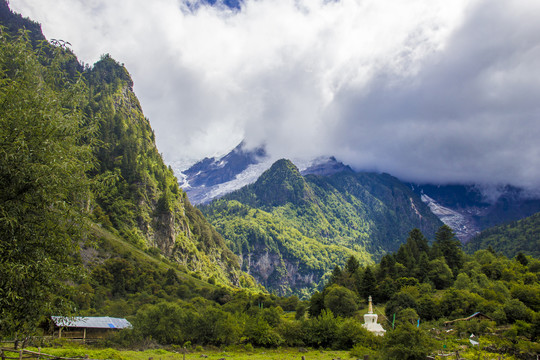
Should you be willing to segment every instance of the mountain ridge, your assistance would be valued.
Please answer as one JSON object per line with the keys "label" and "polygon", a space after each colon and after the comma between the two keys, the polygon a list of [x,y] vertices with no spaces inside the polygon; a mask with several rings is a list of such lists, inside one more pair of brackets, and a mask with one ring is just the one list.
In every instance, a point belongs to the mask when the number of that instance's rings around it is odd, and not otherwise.
{"label": "mountain ridge", "polygon": [[[416,194],[397,179],[387,174],[357,173],[350,171],[339,171],[329,175],[302,174],[290,160],[282,159],[277,161],[253,183],[200,207],[209,220],[224,237],[232,250],[241,258],[242,268],[270,289],[282,294],[295,292],[300,294],[311,291],[328,277],[334,262],[340,265],[353,254],[363,264],[370,264],[387,252],[397,248],[402,241],[402,237],[416,226],[431,237],[442,223],[434,216]],[[256,261],[266,259],[261,263]]]}
{"label": "mountain ridge", "polygon": [[[465,243],[483,230],[495,225],[529,216],[540,210],[540,199],[533,197],[527,197],[522,189],[509,186],[488,189],[477,184],[456,184],[452,185],[436,184],[419,184],[403,182],[412,188],[442,221],[453,228],[458,238]],[[255,182],[260,175],[271,166],[270,157],[266,157],[262,160],[252,156],[255,161],[246,166],[242,172],[227,172],[232,180],[221,183],[213,183],[210,187],[204,186],[186,187],[185,182],[180,184],[188,194],[195,204],[206,204],[215,199],[219,198],[244,186]],[[300,170],[301,175],[330,175],[343,171],[356,172],[350,167],[331,156],[317,158],[308,163],[304,163]],[[222,163],[222,168],[208,169],[219,173],[227,170],[227,162],[221,162],[233,152],[223,156],[210,159],[215,163]],[[205,171],[202,162],[198,162],[198,171]],[[188,169],[193,179],[197,179],[197,173]]]}

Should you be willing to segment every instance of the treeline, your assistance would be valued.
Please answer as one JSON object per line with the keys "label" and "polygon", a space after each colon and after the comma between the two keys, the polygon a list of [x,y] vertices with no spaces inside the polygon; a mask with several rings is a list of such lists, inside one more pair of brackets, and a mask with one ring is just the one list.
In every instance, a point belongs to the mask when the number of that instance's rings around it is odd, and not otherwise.
{"label": "treeline", "polygon": [[[449,227],[444,225],[437,231],[433,245],[429,245],[427,240],[417,228],[411,231],[407,240],[396,253],[385,255],[377,266],[360,267],[354,258],[349,259],[344,269],[334,268],[330,281],[322,292],[314,294],[310,299],[309,312],[311,316],[316,316],[326,309],[346,317],[355,315],[359,299],[365,300],[370,294],[376,303],[384,304],[387,327],[395,316],[396,322],[416,322],[453,320],[470,316],[477,312],[487,315],[493,322],[485,326],[506,325],[512,325],[515,331],[508,335],[519,335],[533,341],[537,340],[540,333],[540,260],[519,253],[514,259],[509,259],[490,248],[468,255],[463,252],[460,244]],[[481,328],[474,333],[482,333]]]}
{"label": "treeline", "polygon": [[[135,271],[128,277],[134,285],[115,279],[122,271],[118,265],[126,262],[108,261],[92,273],[94,284],[107,288],[112,302],[140,298],[136,306],[125,304],[118,308],[131,310],[134,329],[120,334],[113,340],[126,347],[152,339],[163,345],[243,345],[268,347],[285,346],[305,346],[321,348],[350,349],[354,347],[386,353],[394,351],[404,337],[419,338],[418,348],[432,349],[434,334],[427,334],[427,329],[440,328],[445,321],[467,317],[477,312],[484,314],[489,319],[455,323],[453,327],[461,334],[483,335],[496,332],[499,327],[507,346],[524,349],[534,349],[540,333],[540,288],[539,284],[540,260],[522,255],[510,260],[489,250],[481,250],[472,255],[465,254],[449,227],[443,225],[437,233],[435,241],[430,245],[419,229],[412,230],[405,244],[396,252],[385,256],[378,265],[362,267],[354,257],[350,257],[343,269],[336,267],[323,291],[313,294],[309,300],[302,301],[297,298],[237,291],[219,287],[194,291],[190,285],[175,277],[173,273],[146,275],[145,281],[139,281]],[[387,330],[385,338],[376,337],[362,327],[368,295],[373,297],[380,322]],[[107,283],[97,283],[96,276],[105,270],[114,276]]]}

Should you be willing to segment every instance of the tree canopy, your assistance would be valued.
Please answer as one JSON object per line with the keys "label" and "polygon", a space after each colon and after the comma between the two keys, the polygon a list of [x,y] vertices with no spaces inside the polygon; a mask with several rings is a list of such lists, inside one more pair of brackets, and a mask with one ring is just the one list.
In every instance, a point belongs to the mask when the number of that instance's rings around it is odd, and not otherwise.
{"label": "tree canopy", "polygon": [[85,174],[93,165],[89,141],[92,134],[92,127],[82,115],[82,102],[85,86],[79,77],[71,77],[63,70],[66,64],[72,60],[72,56],[62,48],[52,47],[44,43],[34,51],[26,33],[21,33],[13,40],[4,31],[0,30],[0,167],[0,256],[0,333],[10,333],[18,337],[28,334],[43,315],[66,310],[62,297],[68,289],[65,280],[73,278],[75,266],[71,257],[79,241],[85,239],[85,226],[84,215],[89,198],[89,183]]}

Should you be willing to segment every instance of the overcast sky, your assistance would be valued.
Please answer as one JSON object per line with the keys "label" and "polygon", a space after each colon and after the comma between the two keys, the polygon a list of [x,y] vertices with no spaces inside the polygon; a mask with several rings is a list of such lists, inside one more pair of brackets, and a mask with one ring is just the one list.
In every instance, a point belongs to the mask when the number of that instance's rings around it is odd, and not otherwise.
{"label": "overcast sky", "polygon": [[491,184],[509,183],[530,188],[540,188],[540,0],[245,0],[240,9],[231,10],[223,6],[206,6],[185,0],[10,0],[11,9],[41,23],[45,37],[68,40],[81,61],[92,64],[107,52],[127,67],[135,83],[135,91],[156,133],[158,146],[168,163],[183,163],[225,153],[244,139],[251,147],[265,143],[272,157],[303,158],[331,155],[359,170],[383,171],[407,180],[422,182],[477,182]]}

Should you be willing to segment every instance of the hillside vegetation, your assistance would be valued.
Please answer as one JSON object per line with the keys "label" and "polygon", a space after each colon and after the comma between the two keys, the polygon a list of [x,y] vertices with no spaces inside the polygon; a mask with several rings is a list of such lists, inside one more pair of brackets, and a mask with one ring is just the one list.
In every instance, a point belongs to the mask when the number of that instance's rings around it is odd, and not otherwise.
{"label": "hillside vegetation", "polygon": [[403,235],[416,226],[432,236],[441,223],[422,202],[419,197],[397,179],[385,174],[357,173],[349,170],[326,176],[308,175],[303,177],[293,163],[284,159],[276,162],[254,183],[225,196],[201,208],[210,222],[227,241],[228,246],[242,259],[242,269],[251,274],[269,289],[281,294],[300,293],[309,294],[322,280],[326,279],[335,264],[343,265],[344,260],[354,255],[363,264],[371,264],[387,252],[394,250],[405,240]]}
{"label": "hillside vegetation", "polygon": [[529,217],[485,230],[466,244],[465,249],[471,253],[480,249],[486,249],[490,247],[495,251],[509,257],[513,257],[520,253],[533,256],[536,258],[540,258],[540,212]]}
{"label": "hillside vegetation", "polygon": [[[253,347],[270,348],[286,347],[351,350],[350,355],[357,358],[367,354],[384,359],[423,359],[439,350],[465,353],[466,358],[503,355],[521,359],[534,358],[540,351],[540,260],[519,252],[512,260],[490,249],[465,254],[450,228],[441,224],[405,185],[388,175],[343,172],[328,176],[301,176],[291,161],[280,160],[256,182],[204,208],[226,241],[189,202],[155,147],[154,135],[133,92],[131,79],[125,68],[107,55],[92,67],[82,66],[63,42],[48,43],[35,34],[16,30],[27,21],[10,13],[5,1],[0,0],[0,19],[11,27],[0,29],[0,313],[0,340],[14,340],[16,345],[37,341],[39,346],[50,339],[37,336],[47,334],[47,319],[52,315],[90,315],[127,317],[135,327],[113,334],[98,345],[137,349],[164,347],[175,351],[209,346],[253,352]],[[362,326],[367,296],[373,296],[379,319],[387,331],[384,338],[374,336]],[[284,293],[303,288],[307,301],[296,296],[282,297],[262,291],[241,268],[254,274],[271,288]],[[74,347],[57,348],[63,343],[55,342],[57,356],[84,356],[89,353]],[[516,239],[533,226],[535,218],[515,226]],[[484,320],[454,321],[478,312],[487,316]],[[100,356],[122,360],[120,352],[103,350]],[[469,337],[479,336],[482,347],[470,348]],[[319,290],[308,296],[312,282],[319,283]]]}
{"label": "hillside vegetation", "polygon": [[[174,265],[175,271],[183,271],[188,279],[194,277],[225,286],[255,287],[253,279],[240,271],[238,259],[226,246],[224,240],[189,201],[178,185],[171,169],[165,165],[155,145],[153,132],[132,89],[133,83],[126,69],[107,55],[92,67],[81,65],[63,41],[46,42],[38,33],[38,25],[11,13],[4,0],[0,4],[0,20],[9,27],[0,27],[0,182],[2,189],[0,196],[0,333],[20,338],[32,332],[44,316],[68,313],[76,310],[68,299],[74,299],[74,284],[84,285],[87,273],[118,256],[117,249],[97,258],[90,256],[78,261],[80,247],[102,246],[102,230],[128,241],[136,249],[158,256]],[[113,280],[130,275],[130,268],[146,274],[152,266],[143,268],[121,261],[114,264]],[[97,289],[92,283],[80,289],[92,293]],[[31,31],[18,29],[26,24]],[[96,296],[103,301],[108,297]]]}
{"label": "hillside vegetation", "polygon": [[[178,280],[171,274],[154,282],[151,287],[161,288],[156,295],[148,296],[148,290],[143,290],[144,296],[128,290],[126,298],[153,299],[134,308],[130,299],[118,309],[129,309],[134,328],[110,339],[110,343],[118,346],[140,348],[141,344],[155,341],[162,345],[171,347],[183,345],[190,349],[202,346],[219,346],[252,352],[253,346],[271,348],[283,346],[351,350],[351,356],[359,357],[368,354],[384,359],[399,359],[405,354],[414,359],[422,359],[438,350],[447,353],[467,353],[466,358],[481,355],[495,357],[502,354],[520,359],[533,358],[540,349],[538,342],[540,334],[540,260],[520,254],[513,260],[483,249],[470,256],[462,252],[461,245],[448,226],[442,226],[435,235],[436,239],[431,246],[420,230],[414,228],[397,252],[386,254],[378,265],[361,266],[355,257],[345,258],[345,267],[334,267],[331,277],[320,292],[315,292],[309,300],[302,301],[295,297],[283,297],[217,288],[179,295],[184,280]],[[377,337],[362,327],[368,296],[372,296],[375,303],[374,309],[387,333],[383,338]],[[472,347],[469,338],[473,336],[483,344],[481,349]],[[465,321],[457,321],[479,312],[483,314],[482,318]],[[104,268],[112,270],[109,264],[103,264]],[[158,299],[160,293],[170,294]]]}
{"label": "hillside vegetation", "polygon": [[212,277],[220,283],[239,285],[241,276],[237,258],[226,246],[223,239],[209,224],[197,209],[191,205],[185,194],[178,186],[178,182],[171,169],[165,165],[155,145],[155,137],[148,120],[144,116],[140,105],[132,89],[133,83],[126,69],[106,54],[91,68],[86,69],[83,75],[88,85],[89,102],[85,109],[86,117],[97,121],[99,142],[94,148],[97,167],[90,174],[93,184],[94,202],[91,209],[93,220],[142,248],[156,248],[168,257],[207,278]]}

